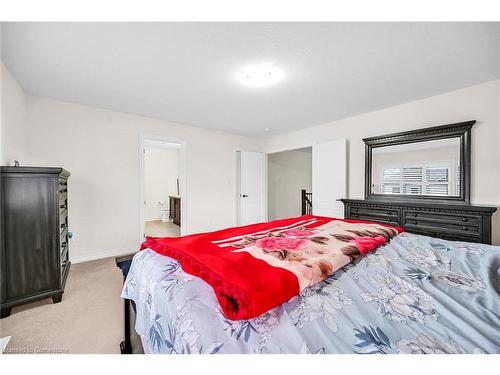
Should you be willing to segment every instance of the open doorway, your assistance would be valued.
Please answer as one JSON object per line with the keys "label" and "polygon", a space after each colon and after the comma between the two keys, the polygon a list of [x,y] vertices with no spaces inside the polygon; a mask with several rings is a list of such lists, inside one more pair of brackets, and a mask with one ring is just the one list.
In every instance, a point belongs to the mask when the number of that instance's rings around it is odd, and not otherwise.
{"label": "open doorway", "polygon": [[183,225],[185,221],[182,208],[185,204],[184,183],[184,148],[182,142],[160,137],[142,137],[141,142],[142,157],[141,162],[141,239],[146,236],[161,237],[179,237],[183,231]]}
{"label": "open doorway", "polygon": [[268,216],[269,220],[274,220],[297,216],[312,213],[312,146],[303,148],[273,153],[268,154]]}

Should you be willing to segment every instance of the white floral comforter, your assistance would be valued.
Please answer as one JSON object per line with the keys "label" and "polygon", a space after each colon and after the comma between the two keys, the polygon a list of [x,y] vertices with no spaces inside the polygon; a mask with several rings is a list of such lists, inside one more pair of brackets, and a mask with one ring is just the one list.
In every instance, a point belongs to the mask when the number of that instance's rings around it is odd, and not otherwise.
{"label": "white floral comforter", "polygon": [[122,297],[134,300],[137,306],[136,330],[153,353],[500,353],[500,247],[460,242],[452,242],[403,232],[384,246],[338,271],[332,276],[282,305],[254,319],[246,321],[228,321],[221,312],[211,287],[200,279],[185,273],[173,259],[145,250],[135,256],[123,290]]}

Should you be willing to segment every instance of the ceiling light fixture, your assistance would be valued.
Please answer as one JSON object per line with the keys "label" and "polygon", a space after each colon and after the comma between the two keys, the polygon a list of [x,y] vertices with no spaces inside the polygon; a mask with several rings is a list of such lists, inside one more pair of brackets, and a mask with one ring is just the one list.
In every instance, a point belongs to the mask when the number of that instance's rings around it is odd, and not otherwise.
{"label": "ceiling light fixture", "polygon": [[272,64],[266,63],[261,64],[248,66],[240,70],[238,74],[238,80],[242,83],[249,86],[257,88],[266,87],[271,85],[281,80],[283,76],[283,72]]}

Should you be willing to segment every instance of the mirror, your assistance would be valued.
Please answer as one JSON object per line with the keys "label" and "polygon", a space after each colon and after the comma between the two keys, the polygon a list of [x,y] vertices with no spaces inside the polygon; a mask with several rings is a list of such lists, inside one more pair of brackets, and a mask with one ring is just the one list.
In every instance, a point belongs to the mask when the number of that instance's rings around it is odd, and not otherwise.
{"label": "mirror", "polygon": [[372,149],[372,175],[371,194],[402,195],[423,195],[449,197],[460,197],[460,138],[442,139],[406,144],[391,145]]}
{"label": "mirror", "polygon": [[414,200],[419,199],[470,202],[470,151],[471,130],[475,120],[457,123],[363,139],[366,145],[365,168],[365,198],[380,200]]}

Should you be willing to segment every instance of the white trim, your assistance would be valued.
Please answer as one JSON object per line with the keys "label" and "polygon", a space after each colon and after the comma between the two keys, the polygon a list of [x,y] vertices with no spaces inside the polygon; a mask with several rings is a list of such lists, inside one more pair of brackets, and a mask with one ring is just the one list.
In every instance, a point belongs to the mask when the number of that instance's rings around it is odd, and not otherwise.
{"label": "white trim", "polygon": [[233,226],[239,226],[239,209],[240,201],[239,203],[240,196],[239,198],[240,190],[240,165],[239,161],[241,156],[240,154],[242,150],[236,147],[233,151],[233,180],[234,178],[233,185]]}
{"label": "white trim", "polygon": [[70,258],[71,263],[74,264],[90,261],[102,259],[112,257],[124,256],[125,255],[134,254],[138,251],[134,252],[134,251],[119,249],[121,250],[117,250],[105,252],[101,252],[96,254],[90,255],[71,257]]}
{"label": "white trim", "polygon": [[269,154],[279,153],[281,152],[292,151],[307,148],[312,148],[314,144],[315,143],[306,143],[301,145],[289,146],[280,148],[271,150],[272,151],[268,151],[264,152],[268,155]]}
{"label": "white trim", "polygon": [[172,143],[154,140],[149,139],[145,139],[145,146],[148,148],[170,149],[179,149],[181,148],[181,144],[177,143]]}
{"label": "white trim", "polygon": [[269,175],[268,158],[268,154],[264,153],[265,160],[264,161],[264,195],[265,193],[264,202],[264,210],[265,214],[264,217],[266,222],[269,221],[269,209],[268,204],[269,192],[268,187],[269,189],[269,178],[268,180]]}
{"label": "white trim", "polygon": [[180,232],[181,236],[189,233],[187,226],[187,204],[188,206],[186,181],[187,161],[186,153],[187,146],[184,140],[164,136],[141,133],[139,137],[140,174],[139,183],[139,244],[144,241],[145,226],[144,213],[144,156],[145,140],[154,140],[172,143],[176,143],[181,145],[180,150],[180,171],[179,176],[181,188],[180,194],[182,198],[181,207],[181,223]]}

